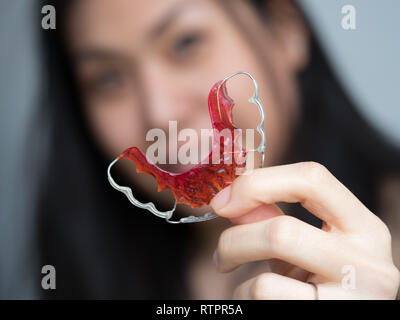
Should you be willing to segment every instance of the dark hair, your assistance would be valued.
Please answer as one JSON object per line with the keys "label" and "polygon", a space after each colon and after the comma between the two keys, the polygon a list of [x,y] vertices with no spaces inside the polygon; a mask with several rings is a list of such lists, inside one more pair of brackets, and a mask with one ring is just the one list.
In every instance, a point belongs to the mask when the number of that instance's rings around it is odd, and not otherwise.
{"label": "dark hair", "polygon": [[[50,31],[41,30],[45,77],[43,82],[45,90],[39,112],[51,123],[50,131],[51,137],[46,169],[41,185],[41,197],[38,208],[39,247],[41,254],[40,265],[49,264],[55,265],[57,270],[57,293],[42,291],[47,298],[186,298],[188,293],[184,278],[186,263],[192,247],[197,241],[193,237],[195,225],[179,225],[174,227],[132,207],[120,193],[114,192],[106,181],[105,171],[109,161],[94,142],[84,122],[81,105],[61,34],[65,10],[72,1],[46,0],[43,4],[53,4],[57,10],[57,29]],[[299,76],[302,104],[302,119],[292,139],[290,156],[284,162],[306,161],[311,160],[322,163],[366,205],[373,211],[377,208],[376,189],[379,181],[384,175],[399,171],[400,154],[363,119],[335,78],[315,37],[311,35],[310,47],[311,57],[309,66]],[[293,214],[314,224],[319,223],[297,206]],[[250,1],[260,9],[266,1]],[[140,194],[140,198],[145,199],[146,194]],[[125,180],[121,175],[117,181]]]}

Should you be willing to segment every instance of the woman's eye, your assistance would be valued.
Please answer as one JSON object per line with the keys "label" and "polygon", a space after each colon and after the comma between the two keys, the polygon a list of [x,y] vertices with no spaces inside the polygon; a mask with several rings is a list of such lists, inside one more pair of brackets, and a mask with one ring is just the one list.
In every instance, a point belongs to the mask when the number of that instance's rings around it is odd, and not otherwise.
{"label": "woman's eye", "polygon": [[113,87],[120,85],[122,82],[122,75],[117,71],[109,71],[111,72],[107,72],[103,73],[96,77],[94,83],[95,87],[99,89]]}
{"label": "woman's eye", "polygon": [[200,34],[196,34],[192,33],[194,34],[188,34],[180,38],[174,43],[173,48],[173,54],[176,56],[182,56],[186,54],[202,41],[202,37]]}

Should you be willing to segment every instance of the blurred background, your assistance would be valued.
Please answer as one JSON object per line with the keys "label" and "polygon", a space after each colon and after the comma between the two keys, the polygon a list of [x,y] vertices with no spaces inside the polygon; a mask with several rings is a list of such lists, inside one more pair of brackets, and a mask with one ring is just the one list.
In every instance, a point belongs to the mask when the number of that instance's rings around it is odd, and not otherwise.
{"label": "blurred background", "polygon": [[[24,172],[22,163],[45,154],[46,148],[45,133],[39,150],[36,145],[34,151],[26,147],[26,134],[33,112],[38,106],[38,89],[46,84],[42,80],[36,43],[37,37],[32,26],[39,24],[38,13],[33,12],[33,1],[19,0],[0,0],[0,103],[1,107],[0,120],[0,144],[1,148],[0,185],[0,298],[34,298],[34,279],[24,278],[24,271],[35,258],[28,248],[31,237],[30,227],[35,221],[31,221],[30,210],[34,205],[35,193],[35,180],[43,168],[38,168],[33,172]],[[373,125],[396,144],[400,146],[400,91],[398,87],[400,47],[398,36],[400,4],[399,0],[324,0],[302,0],[301,2],[312,21],[338,76],[343,82],[348,93]],[[349,3],[356,8],[356,30],[344,30],[341,25],[342,15],[341,8]]]}

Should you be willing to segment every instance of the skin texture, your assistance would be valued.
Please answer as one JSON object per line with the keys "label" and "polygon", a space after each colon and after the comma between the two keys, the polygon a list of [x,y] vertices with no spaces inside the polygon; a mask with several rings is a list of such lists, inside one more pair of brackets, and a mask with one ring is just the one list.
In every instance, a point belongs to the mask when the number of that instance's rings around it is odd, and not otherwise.
{"label": "skin texture", "polygon": [[[226,188],[213,198],[211,204],[219,215],[232,219],[237,225],[224,231],[220,238],[215,257],[216,265],[221,272],[228,272],[245,263],[265,259],[277,259],[282,260],[268,273],[263,273],[246,281],[235,289],[234,297],[241,299],[392,299],[396,297],[400,279],[400,275],[392,260],[391,239],[389,231],[385,224],[371,212],[343,185],[324,167],[318,163],[308,162],[254,170],[251,174],[239,177],[230,187]],[[287,216],[275,205],[276,202],[299,202],[308,210],[324,222],[322,230],[309,225],[295,218]],[[344,275],[350,267],[354,272],[354,286],[343,284]]]}
{"label": "skin texture", "polygon": [[[295,8],[287,0],[273,1],[269,9],[271,14],[267,25],[262,24],[248,5],[242,1],[228,1],[227,5],[238,21],[233,20],[219,0],[82,0],[73,5],[68,16],[66,37],[83,100],[88,125],[98,144],[111,159],[130,146],[146,149],[145,136],[148,129],[159,128],[168,133],[168,120],[178,120],[178,129],[191,128],[198,130],[211,128],[207,105],[207,95],[213,83],[236,71],[243,70],[252,74],[259,83],[261,100],[266,114],[265,129],[268,142],[266,165],[270,167],[256,170],[251,175],[240,177],[228,188],[220,192],[211,203],[218,214],[231,220],[236,226],[227,225],[228,219],[211,224],[199,224],[199,231],[203,236],[203,247],[193,261],[188,276],[193,286],[193,298],[244,298],[248,299],[395,298],[399,283],[399,274],[392,261],[389,232],[384,224],[366,208],[322,166],[312,163],[277,166],[287,150],[292,129],[301,115],[295,76],[308,62],[307,31]],[[246,101],[252,94],[252,85],[244,78],[235,78],[228,85],[230,96],[235,100],[234,123],[241,128],[254,128],[258,122],[258,111]],[[322,231],[287,216],[276,206],[274,202],[299,202],[325,222]],[[134,183],[163,201],[166,196],[158,193],[153,179],[142,176],[138,180],[130,162],[121,163],[120,169],[132,177]],[[355,267],[357,279],[355,291],[346,291],[341,286],[341,268],[347,264]],[[245,267],[253,262],[269,260],[271,268],[268,273],[260,272],[252,277]],[[217,272],[210,262],[212,248],[218,242],[216,253],[217,270],[224,273],[233,273],[240,264],[243,271],[240,276],[225,277]],[[163,168],[175,172],[186,170],[188,166],[172,165]],[[259,39],[257,53],[249,39],[254,36]],[[319,289],[317,294],[314,286],[306,282],[313,281]],[[242,23],[246,28],[246,32],[237,26]],[[217,292],[214,287],[225,288]]]}

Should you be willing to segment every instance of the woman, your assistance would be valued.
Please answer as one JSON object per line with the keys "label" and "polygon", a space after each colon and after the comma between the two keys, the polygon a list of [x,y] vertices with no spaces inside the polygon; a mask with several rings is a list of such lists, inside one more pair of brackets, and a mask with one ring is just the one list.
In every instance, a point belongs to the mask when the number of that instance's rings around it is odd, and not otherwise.
{"label": "woman", "polygon": [[[334,77],[304,16],[292,0],[236,1],[209,0],[127,1],[90,0],[60,1],[53,2],[57,12],[57,30],[43,32],[45,64],[48,71],[46,102],[40,112],[50,117],[52,140],[46,175],[43,180],[41,201],[38,209],[39,245],[42,255],[41,263],[55,265],[57,272],[57,290],[44,292],[46,298],[171,298],[320,299],[395,298],[399,284],[399,272],[393,263],[390,231],[378,216],[391,211],[384,208],[380,193],[399,177],[400,153],[379,136],[358,113]],[[266,167],[240,177],[212,200],[211,205],[222,218],[200,224],[172,226],[132,206],[105,181],[105,169],[110,160],[127,147],[138,146],[144,149],[145,133],[152,128],[168,129],[168,120],[177,120],[179,128],[210,128],[206,104],[207,93],[215,82],[238,70],[248,71],[257,79],[266,117],[267,154]],[[236,104],[234,118],[241,128],[254,128],[258,117],[256,108],[241,108],[251,94],[251,85],[245,78],[229,82],[229,91]],[[138,199],[154,199],[154,186],[132,172],[132,164],[123,163],[118,169],[118,180],[122,185],[131,184]],[[160,206],[169,207],[163,199],[158,197]],[[181,166],[171,166],[170,170],[182,170]]]}

